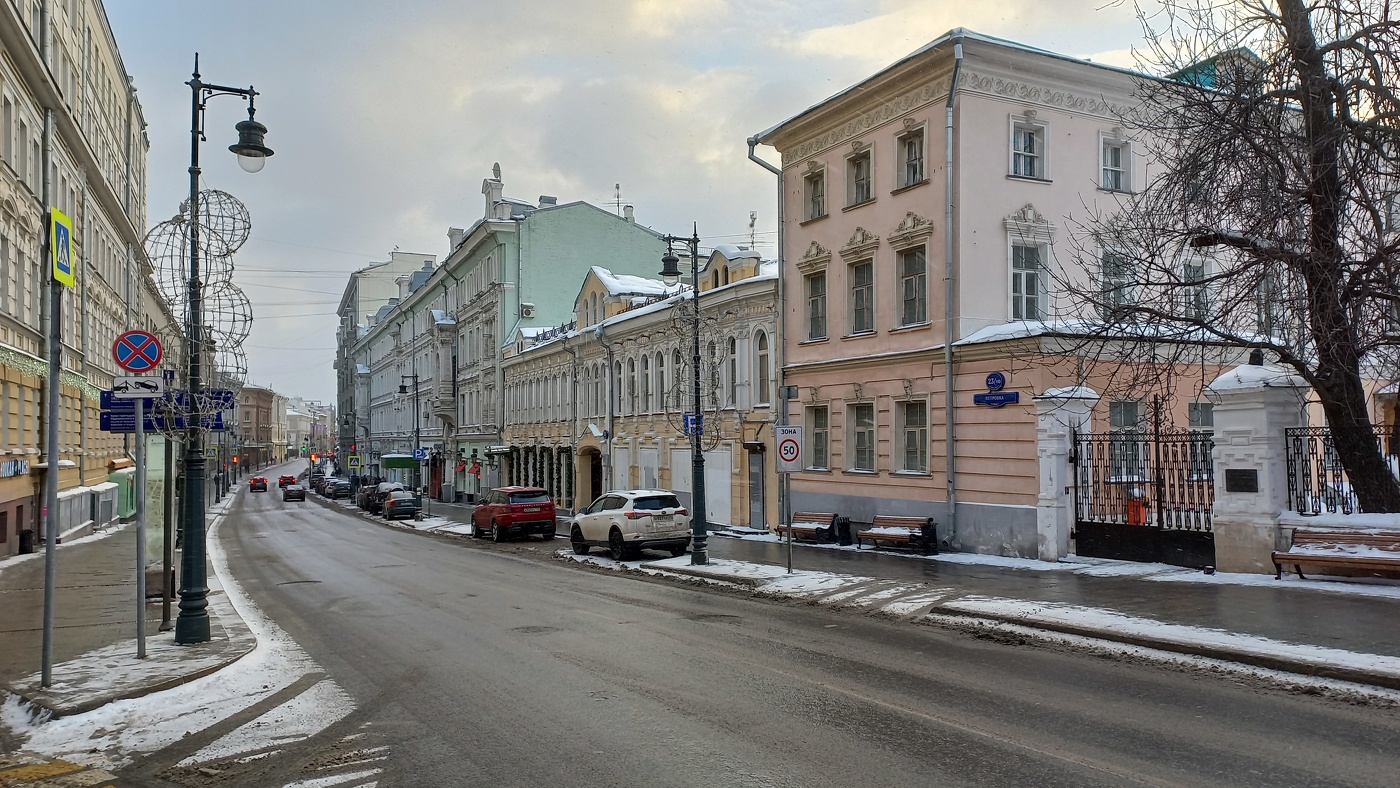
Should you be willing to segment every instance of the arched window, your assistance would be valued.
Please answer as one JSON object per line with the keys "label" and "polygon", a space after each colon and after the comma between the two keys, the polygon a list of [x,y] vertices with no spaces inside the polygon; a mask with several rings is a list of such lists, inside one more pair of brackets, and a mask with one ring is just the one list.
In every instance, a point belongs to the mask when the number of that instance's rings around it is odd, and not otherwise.
{"label": "arched window", "polygon": [[598,307],[598,301],[596,292],[590,295],[588,314],[589,326],[599,322]]}
{"label": "arched window", "polygon": [[755,404],[767,404],[771,402],[771,379],[769,345],[767,336],[765,332],[760,331],[757,335],[756,343],[757,383],[755,395]]}
{"label": "arched window", "polygon": [[719,370],[717,356],[717,347],[715,341],[709,341],[707,345],[707,352],[705,364],[702,373],[702,379],[704,386],[702,393],[702,408],[710,405],[712,400],[718,397],[718,380]]}
{"label": "arched window", "polygon": [[665,355],[661,352],[657,352],[655,356],[655,375],[656,377],[655,388],[657,392],[658,408],[661,412],[665,412],[668,408],[668,391],[666,386],[665,373]]}
{"label": "arched window", "polygon": [[644,354],[641,359],[641,402],[642,412],[653,412],[652,390],[653,391],[651,374],[650,355]]}
{"label": "arched window", "polygon": [[583,406],[585,415],[593,415],[591,396],[592,398],[591,377],[591,370],[585,368],[583,375]]}
{"label": "arched window", "polygon": [[612,412],[616,414],[621,412],[623,377],[623,366],[621,361],[616,361],[614,371],[614,378],[612,382],[612,389],[613,393],[612,402]]}
{"label": "arched window", "polygon": [[727,389],[726,406],[737,406],[737,375],[738,371],[737,352],[737,339],[730,336],[727,347],[727,376],[726,385]]}
{"label": "arched window", "polygon": [[636,363],[635,359],[629,359],[627,363],[627,412],[629,416],[637,413],[638,404],[637,397],[637,376]]}

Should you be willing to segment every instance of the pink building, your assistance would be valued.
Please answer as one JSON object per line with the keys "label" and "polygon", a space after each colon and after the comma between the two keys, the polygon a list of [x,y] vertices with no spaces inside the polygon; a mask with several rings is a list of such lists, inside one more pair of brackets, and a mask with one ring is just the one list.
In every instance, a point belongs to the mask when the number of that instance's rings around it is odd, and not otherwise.
{"label": "pink building", "polygon": [[[792,510],[831,511],[868,523],[875,514],[934,516],[946,548],[1032,557],[1037,556],[1036,505],[1039,486],[1034,398],[1049,389],[1086,383],[1103,396],[1093,411],[1094,429],[1141,428],[1152,400],[1152,391],[1115,390],[1111,382],[1083,374],[1055,338],[1056,318],[1074,312],[1052,285],[1075,250],[1070,234],[1097,208],[1111,213],[1117,199],[1146,183],[1150,171],[1144,148],[1120,126],[1121,112],[1132,105],[1136,74],[957,29],[850,88],[756,136],[782,155],[784,309],[781,319],[784,383],[798,388],[789,421],[805,425],[807,472],[792,475]],[[1211,408],[1199,395],[1217,367],[1201,365],[1166,404],[1174,424],[1209,429]],[[946,457],[948,415],[954,426],[952,477]],[[956,67],[958,89],[948,102]]]}

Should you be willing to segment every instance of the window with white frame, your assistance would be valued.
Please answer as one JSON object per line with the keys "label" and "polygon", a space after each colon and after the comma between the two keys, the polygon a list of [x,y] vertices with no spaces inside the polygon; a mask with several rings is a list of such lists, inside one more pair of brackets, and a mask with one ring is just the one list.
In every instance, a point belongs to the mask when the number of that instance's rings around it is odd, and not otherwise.
{"label": "window with white frame", "polygon": [[804,280],[807,302],[807,340],[827,339],[827,284],[826,273],[824,271],[807,275]]}
{"label": "window with white frame", "polygon": [[927,322],[927,273],[926,254],[923,247],[898,252],[898,261],[901,286],[901,326],[915,325]]}
{"label": "window with white frame", "polygon": [[655,381],[654,388],[656,392],[657,406],[660,411],[665,412],[667,407],[666,396],[665,365],[665,355],[658,351],[655,355]]}
{"label": "window with white frame", "polygon": [[1126,255],[1109,250],[1102,250],[1100,257],[1101,261],[1100,282],[1103,317],[1107,320],[1120,319],[1124,314],[1123,310],[1134,303],[1134,266]]}
{"label": "window with white frame", "polygon": [[1206,265],[1204,260],[1198,259],[1187,259],[1183,265],[1183,285],[1182,292],[1183,316],[1191,320],[1205,320],[1208,312],[1206,277]]}
{"label": "window with white frame", "polygon": [[902,471],[924,473],[928,471],[928,421],[927,402],[920,400],[900,402],[898,406],[903,436],[902,447],[903,451]]}
{"label": "window with white frame", "polygon": [[1033,244],[1012,243],[1011,252],[1011,315],[1013,320],[1042,320],[1045,316],[1044,279],[1044,270],[1041,259],[1042,246]]}
{"label": "window with white frame", "polygon": [[1142,402],[1138,400],[1115,400],[1110,402],[1109,409],[1110,432],[1118,434],[1108,439],[1109,466],[1111,475],[1125,481],[1132,479],[1144,480],[1148,472],[1148,444],[1139,435],[1143,429],[1143,413]]}
{"label": "window with white frame", "polygon": [[873,200],[874,195],[873,186],[872,151],[869,147],[847,158],[847,206],[855,206]]}
{"label": "window with white frame", "polygon": [[771,369],[769,340],[766,332],[758,331],[755,343],[757,372],[756,379],[755,405],[768,405],[771,401],[772,388],[771,383],[772,376]]}
{"label": "window with white frame", "polygon": [[872,333],[875,329],[873,303],[874,288],[873,275],[873,261],[866,260],[849,266],[850,293],[850,334]]}
{"label": "window with white frame", "polygon": [[1257,317],[1257,329],[1260,333],[1272,336],[1281,326],[1283,312],[1281,302],[1283,295],[1279,274],[1271,268],[1263,268],[1256,285]]}
{"label": "window with white frame", "polygon": [[640,377],[642,412],[652,412],[654,409],[652,395],[652,379],[650,367],[650,355],[644,353],[641,359]]}
{"label": "window with white frame", "polygon": [[829,411],[827,406],[814,406],[807,409],[808,441],[808,457],[807,468],[817,470],[824,470],[829,468]]}
{"label": "window with white frame", "polygon": [[1130,149],[1128,143],[1115,137],[1104,136],[1101,140],[1101,188],[1111,191],[1130,191]]}
{"label": "window with white frame", "polygon": [[1214,426],[1213,403],[1205,401],[1188,403],[1188,428],[1194,431],[1209,432],[1213,433]]}
{"label": "window with white frame", "polygon": [[906,131],[897,138],[898,173],[897,188],[907,187],[924,182],[927,178],[925,168],[925,139],[924,128],[922,126]]}
{"label": "window with white frame", "polygon": [[1011,125],[1011,149],[1010,174],[1019,177],[1042,180],[1048,179],[1048,163],[1046,143],[1047,129],[1046,125],[1034,120],[1034,114],[1023,117],[1013,117]]}
{"label": "window with white frame", "polygon": [[804,195],[804,220],[810,220],[826,216],[825,181],[825,169],[819,169],[806,174],[803,181]]}
{"label": "window with white frame", "polygon": [[729,337],[727,346],[726,392],[726,406],[737,406],[738,360],[737,348],[738,344],[736,337]]}
{"label": "window with white frame", "polygon": [[876,435],[874,405],[870,403],[861,403],[848,406],[849,442],[848,463],[851,470],[872,472],[876,470],[875,462],[876,452],[875,439]]}
{"label": "window with white frame", "polygon": [[1110,431],[1118,432],[1123,431],[1137,431],[1141,429],[1143,424],[1143,409],[1141,400],[1115,400],[1110,402],[1109,413]]}

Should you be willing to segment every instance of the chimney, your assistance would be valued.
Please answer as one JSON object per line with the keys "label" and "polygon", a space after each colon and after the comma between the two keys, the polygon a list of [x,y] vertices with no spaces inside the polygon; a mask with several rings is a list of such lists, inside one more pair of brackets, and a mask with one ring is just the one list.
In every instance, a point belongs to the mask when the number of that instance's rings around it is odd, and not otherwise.
{"label": "chimney", "polygon": [[409,287],[410,277],[406,275],[401,275],[394,280],[398,286],[398,299],[401,300],[407,298],[410,292]]}
{"label": "chimney", "polygon": [[635,223],[634,213],[634,209],[632,205],[625,205],[623,208],[623,217],[626,222],[631,223]]}
{"label": "chimney", "polygon": [[555,206],[557,205],[557,197],[546,195],[541,195],[538,200],[538,207],[542,209]]}
{"label": "chimney", "polygon": [[451,226],[448,230],[448,235],[451,250],[455,250],[461,243],[465,235],[464,229]]}

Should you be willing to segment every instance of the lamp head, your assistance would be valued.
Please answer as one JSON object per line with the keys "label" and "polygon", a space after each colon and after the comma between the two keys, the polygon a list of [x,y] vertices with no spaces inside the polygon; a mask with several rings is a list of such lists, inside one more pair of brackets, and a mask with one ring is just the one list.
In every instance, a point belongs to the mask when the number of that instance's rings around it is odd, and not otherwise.
{"label": "lamp head", "polygon": [[254,109],[250,106],[248,119],[235,125],[239,135],[239,140],[236,144],[229,146],[229,150],[237,155],[240,167],[245,171],[251,173],[259,172],[263,168],[266,158],[272,156],[274,152],[263,143],[268,128],[254,119]]}
{"label": "lamp head", "polygon": [[669,247],[667,252],[662,258],[663,268],[660,274],[664,283],[668,286],[674,286],[680,280],[679,259]]}
{"label": "lamp head", "polygon": [[398,389],[400,394],[408,394],[408,388],[406,384],[401,384]]}

